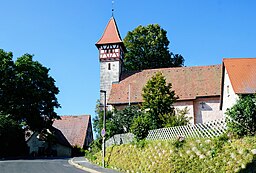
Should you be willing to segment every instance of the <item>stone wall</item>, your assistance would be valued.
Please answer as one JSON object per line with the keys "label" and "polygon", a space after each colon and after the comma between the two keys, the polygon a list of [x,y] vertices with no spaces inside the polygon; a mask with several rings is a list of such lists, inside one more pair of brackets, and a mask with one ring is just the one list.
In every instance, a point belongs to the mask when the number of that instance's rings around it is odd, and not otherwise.
{"label": "stone wall", "polygon": [[[119,82],[120,75],[121,71],[121,65],[120,61],[112,61],[108,62],[100,62],[100,90],[105,90],[106,92],[106,100],[108,100],[112,85],[113,82]],[[103,104],[104,104],[104,94],[102,93],[100,93],[100,103]]]}
{"label": "stone wall", "polygon": [[112,137],[106,141],[106,147],[108,147],[112,145],[117,145],[126,144],[132,142],[134,138],[134,135],[131,133],[127,133],[125,134],[117,134]]}

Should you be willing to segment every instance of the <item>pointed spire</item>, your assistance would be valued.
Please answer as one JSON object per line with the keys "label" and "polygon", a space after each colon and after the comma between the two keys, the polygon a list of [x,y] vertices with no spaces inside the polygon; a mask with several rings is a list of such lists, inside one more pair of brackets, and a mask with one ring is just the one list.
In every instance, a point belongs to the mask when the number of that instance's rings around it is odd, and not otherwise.
{"label": "pointed spire", "polygon": [[97,47],[99,47],[99,45],[107,44],[122,43],[123,43],[119,32],[117,27],[116,22],[113,16],[112,16],[109,21],[101,38],[96,44]]}
{"label": "pointed spire", "polygon": [[112,18],[114,15],[114,0],[112,0]]}

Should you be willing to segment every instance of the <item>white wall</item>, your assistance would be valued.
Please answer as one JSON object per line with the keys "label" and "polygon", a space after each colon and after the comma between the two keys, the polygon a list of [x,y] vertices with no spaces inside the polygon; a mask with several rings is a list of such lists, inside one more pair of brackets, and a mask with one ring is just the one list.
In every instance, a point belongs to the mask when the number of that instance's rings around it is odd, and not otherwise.
{"label": "white wall", "polygon": [[223,118],[223,115],[221,110],[220,109],[220,97],[208,97],[204,98],[198,98],[194,101],[195,119],[195,123],[204,123],[218,119]]}
{"label": "white wall", "polygon": [[226,69],[225,70],[224,74],[223,95],[223,99],[222,108],[223,114],[226,112],[227,108],[231,108],[236,102],[239,98],[237,94],[236,95],[231,84],[231,82]]}
{"label": "white wall", "polygon": [[197,98],[196,100],[186,101],[178,101],[174,104],[175,110],[176,108],[180,109],[184,109],[186,106],[189,110],[188,115],[186,116],[191,117],[190,124],[204,123],[218,119],[222,118],[223,116],[222,111],[220,111],[220,97],[206,97],[204,98]]}

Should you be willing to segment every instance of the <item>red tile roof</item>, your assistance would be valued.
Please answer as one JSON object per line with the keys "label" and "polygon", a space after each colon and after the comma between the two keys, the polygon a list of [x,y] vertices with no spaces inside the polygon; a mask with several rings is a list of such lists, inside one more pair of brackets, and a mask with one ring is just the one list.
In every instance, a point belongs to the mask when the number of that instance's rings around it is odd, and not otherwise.
{"label": "red tile roof", "polygon": [[[141,97],[143,87],[146,83],[155,73],[159,71],[163,73],[166,79],[166,83],[172,83],[172,89],[175,90],[176,95],[179,96],[179,100],[189,100],[197,98],[195,97],[216,96],[220,96],[221,86],[221,65],[214,65],[210,66],[204,66],[186,67],[168,68],[156,69],[144,70],[128,77],[127,77],[119,83],[115,84],[112,84],[112,87],[108,102],[108,104],[127,104],[129,101],[129,94],[130,96],[130,103],[138,103],[143,101],[142,96]],[[129,92],[129,84],[130,86],[130,95]]]}
{"label": "red tile roof", "polygon": [[72,146],[78,146],[82,148],[84,147],[86,136],[88,126],[91,120],[90,117],[90,115],[83,115],[79,116],[61,116],[61,118],[60,120],[56,120],[53,122],[53,126],[61,131],[68,141]]}
{"label": "red tile roof", "polygon": [[224,66],[226,69],[228,74],[233,88],[236,94],[248,94],[255,93],[256,91],[256,58],[224,58],[223,61]]}
{"label": "red tile roof", "polygon": [[118,28],[115,21],[114,17],[111,17],[101,38],[96,44],[97,48],[100,45],[105,44],[122,43],[122,40],[118,30]]}

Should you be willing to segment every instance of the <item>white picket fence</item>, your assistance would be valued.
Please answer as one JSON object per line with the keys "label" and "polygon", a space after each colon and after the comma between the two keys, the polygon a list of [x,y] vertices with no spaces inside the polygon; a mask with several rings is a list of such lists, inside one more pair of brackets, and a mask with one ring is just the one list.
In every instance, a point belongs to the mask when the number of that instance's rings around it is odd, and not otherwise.
{"label": "white picket fence", "polygon": [[182,136],[186,138],[212,138],[218,136],[222,134],[226,131],[226,122],[224,118],[223,118],[221,119],[220,119],[209,122],[202,124],[189,125],[166,128],[157,129],[153,130],[150,130],[148,135],[146,139],[149,140],[160,140],[175,139],[179,136]]}
{"label": "white picket fence", "polygon": [[[148,135],[146,139],[149,140],[165,140],[176,139],[181,136],[187,138],[211,138],[216,137],[222,134],[226,131],[226,122],[224,118],[220,119],[209,122],[202,124],[198,124],[182,126],[178,126],[174,127],[157,129],[153,130],[150,130]],[[129,143],[133,141],[134,137],[135,136],[131,133],[128,133],[124,134],[116,134],[106,141],[106,145],[107,147],[113,145],[119,145]]]}

